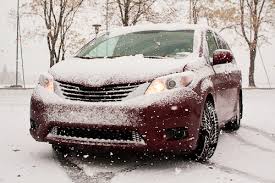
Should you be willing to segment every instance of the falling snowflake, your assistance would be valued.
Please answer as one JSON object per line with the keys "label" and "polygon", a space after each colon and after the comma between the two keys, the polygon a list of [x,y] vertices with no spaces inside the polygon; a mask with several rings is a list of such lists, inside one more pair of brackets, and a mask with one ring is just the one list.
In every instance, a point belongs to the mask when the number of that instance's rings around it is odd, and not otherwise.
{"label": "falling snowflake", "polygon": [[84,155],[83,158],[87,159],[89,156],[90,155]]}
{"label": "falling snowflake", "polygon": [[178,110],[178,106],[173,106],[172,105],[171,110],[175,111]]}

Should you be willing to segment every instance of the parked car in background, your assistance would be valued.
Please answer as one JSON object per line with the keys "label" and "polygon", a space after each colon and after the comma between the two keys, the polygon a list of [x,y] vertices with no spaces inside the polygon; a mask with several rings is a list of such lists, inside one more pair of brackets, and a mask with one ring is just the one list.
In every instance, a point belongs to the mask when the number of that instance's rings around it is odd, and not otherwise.
{"label": "parked car in background", "polygon": [[82,48],[75,57],[59,63],[52,67],[47,74],[42,74],[31,98],[31,125],[30,132],[35,140],[51,143],[56,150],[62,150],[73,147],[95,150],[102,149],[110,150],[115,149],[121,150],[128,149],[136,151],[160,152],[182,154],[190,154],[198,161],[207,161],[213,155],[217,145],[221,127],[231,132],[239,129],[242,116],[242,97],[241,74],[234,57],[228,45],[220,35],[208,27],[193,25],[164,24],[158,25],[125,27],[102,34]]}

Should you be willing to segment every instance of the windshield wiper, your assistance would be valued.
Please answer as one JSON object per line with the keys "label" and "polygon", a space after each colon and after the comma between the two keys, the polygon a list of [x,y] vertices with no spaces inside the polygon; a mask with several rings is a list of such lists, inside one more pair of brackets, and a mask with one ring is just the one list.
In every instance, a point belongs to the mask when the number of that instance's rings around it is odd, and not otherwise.
{"label": "windshield wiper", "polygon": [[[110,59],[114,58],[123,57],[121,56],[110,56],[106,57],[108,56],[104,57],[95,57],[81,56],[76,56],[76,58],[87,59],[100,59],[98,58],[102,59],[107,58],[112,58]],[[164,59],[168,57],[160,56],[144,56],[144,58],[159,59]]]}
{"label": "windshield wiper", "polygon": [[104,57],[94,57],[80,56],[76,56],[76,58],[87,59],[98,59],[111,58],[116,58],[121,56],[110,56],[106,57],[108,56]]}
{"label": "windshield wiper", "polygon": [[167,57],[159,56],[144,56],[144,58],[158,59],[165,59]]}
{"label": "windshield wiper", "polygon": [[76,58],[87,59],[95,59],[97,57],[93,57],[81,56],[76,56]]}

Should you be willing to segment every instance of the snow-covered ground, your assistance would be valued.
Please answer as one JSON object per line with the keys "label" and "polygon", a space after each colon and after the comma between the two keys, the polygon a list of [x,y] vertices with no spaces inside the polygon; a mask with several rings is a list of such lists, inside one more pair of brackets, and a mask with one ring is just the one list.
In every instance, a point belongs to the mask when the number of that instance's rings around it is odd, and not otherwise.
{"label": "snow-covered ground", "polygon": [[236,133],[228,134],[222,132],[216,153],[209,163],[203,164],[188,161],[179,157],[174,158],[172,157],[153,157],[149,159],[142,159],[132,154],[120,154],[116,155],[97,154],[88,156],[84,154],[80,157],[73,155],[66,157],[60,157],[53,153],[50,145],[36,142],[32,139],[28,132],[29,126],[29,101],[32,90],[0,90],[0,119],[1,124],[0,143],[0,183],[32,183],[36,182],[45,183],[51,182],[68,183],[72,182],[79,183],[104,183],[109,182],[116,183],[125,182],[129,183],[152,182],[168,182],[219,183],[233,182],[234,183],[275,183],[275,124],[273,116],[275,106],[274,102],[275,98],[275,90],[244,90],[244,118],[242,121],[242,128]]}

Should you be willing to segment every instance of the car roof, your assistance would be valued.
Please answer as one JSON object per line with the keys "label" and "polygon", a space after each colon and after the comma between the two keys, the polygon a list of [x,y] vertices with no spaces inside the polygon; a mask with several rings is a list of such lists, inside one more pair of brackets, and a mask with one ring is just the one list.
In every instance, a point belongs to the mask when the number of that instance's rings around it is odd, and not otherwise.
{"label": "car roof", "polygon": [[[168,31],[185,30],[204,31],[213,29],[208,26],[203,25],[185,24],[145,24],[143,25],[139,25],[123,27],[119,27],[108,31],[109,36],[112,37],[126,34],[135,32],[150,31],[155,31],[159,30]],[[106,34],[106,32],[103,33]]]}

